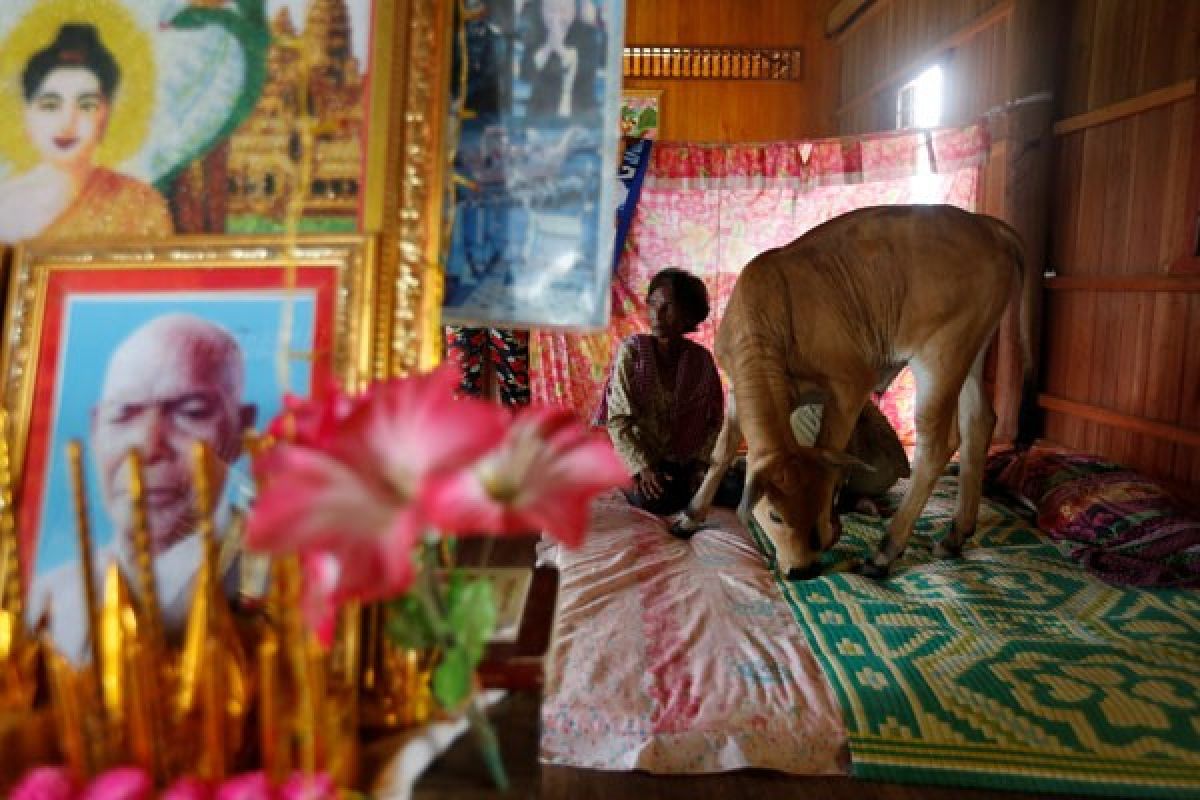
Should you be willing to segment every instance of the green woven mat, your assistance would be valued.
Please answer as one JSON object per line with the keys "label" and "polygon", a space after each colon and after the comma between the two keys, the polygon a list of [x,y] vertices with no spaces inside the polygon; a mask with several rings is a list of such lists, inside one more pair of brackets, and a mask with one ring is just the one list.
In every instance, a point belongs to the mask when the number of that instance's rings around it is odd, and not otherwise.
{"label": "green woven mat", "polygon": [[[847,571],[875,548],[882,536],[884,522],[855,515],[844,517],[844,537],[824,559],[828,574],[811,582],[779,582],[842,705],[855,775],[866,779],[1132,797],[1200,797],[1200,592],[1184,590],[1140,590],[1111,587],[1088,575],[1014,513],[985,500],[977,532],[961,561],[943,562],[931,558],[931,532],[940,538],[949,529],[956,493],[956,477],[941,480],[891,578],[880,584]],[[770,543],[756,530],[760,546],[770,554]]]}

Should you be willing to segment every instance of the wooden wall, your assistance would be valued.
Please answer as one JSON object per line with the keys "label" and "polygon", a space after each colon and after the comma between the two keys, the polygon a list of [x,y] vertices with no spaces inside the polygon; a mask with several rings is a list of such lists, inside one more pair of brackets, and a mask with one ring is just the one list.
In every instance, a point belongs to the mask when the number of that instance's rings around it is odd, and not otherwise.
{"label": "wooden wall", "polygon": [[837,91],[832,42],[824,36],[824,22],[833,0],[629,0],[626,9],[626,46],[673,45],[712,46],[800,47],[804,49],[804,76],[800,81],[651,79],[626,79],[627,88],[664,90],[661,139],[704,142],[764,141],[834,135],[832,111]]}
{"label": "wooden wall", "polygon": [[1055,133],[1056,161],[1051,218],[1051,266],[1058,277],[1047,280],[1044,397],[1047,437],[1081,449],[1098,452],[1200,491],[1200,276],[1190,276],[1198,187],[1189,181],[1189,169],[1199,161],[1196,96],[1197,54],[1200,50],[1200,0],[1077,0],[1072,7]]}
{"label": "wooden wall", "polygon": [[942,59],[949,72],[944,124],[962,124],[986,114],[994,137],[983,189],[983,210],[1012,221],[1025,237],[1030,255],[1056,276],[1045,280],[1041,329],[1040,383],[1046,438],[1132,465],[1200,495],[1200,258],[1191,258],[1200,203],[1200,127],[1195,90],[1200,39],[1200,0],[1063,0],[1045,4],[1029,0],[877,0],[836,36],[840,89],[836,112],[840,134],[894,129],[896,90],[931,62]]}
{"label": "wooden wall", "polygon": [[840,92],[837,113],[839,134],[846,134],[893,130],[896,126],[896,90],[932,63],[942,63],[946,78],[942,124],[951,125],[970,122],[1007,99],[1007,41],[1011,3],[1000,0],[877,0],[836,39],[839,48]]}

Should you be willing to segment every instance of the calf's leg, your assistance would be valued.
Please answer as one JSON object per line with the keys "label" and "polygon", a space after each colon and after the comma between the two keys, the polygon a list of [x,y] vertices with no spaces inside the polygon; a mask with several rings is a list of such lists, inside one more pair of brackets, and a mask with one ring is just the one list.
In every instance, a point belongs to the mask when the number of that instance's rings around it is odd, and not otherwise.
{"label": "calf's leg", "polygon": [[[856,384],[839,382],[832,384],[824,409],[821,428],[816,441],[816,446],[838,453],[844,452],[849,442],[860,413],[869,396],[869,383]],[[816,501],[820,503],[816,520],[814,548],[821,552],[830,549],[837,539],[837,530],[834,524],[834,493],[842,477],[841,470],[831,469],[825,472],[815,494]]]}
{"label": "calf's leg", "polygon": [[958,424],[961,437],[959,491],[953,530],[934,546],[934,555],[940,558],[960,556],[965,541],[975,530],[982,489],[983,470],[988,447],[996,421],[996,416],[982,385],[984,351],[981,351],[975,360],[960,393],[958,403]]}
{"label": "calf's leg", "polygon": [[917,434],[917,449],[911,483],[890,523],[884,539],[874,557],[863,564],[863,575],[878,579],[886,577],[893,561],[903,553],[915,522],[923,509],[933,487],[957,445],[959,436],[955,419],[957,402],[968,364],[954,364],[952,356],[955,351],[951,349],[934,349],[935,356],[927,360],[914,359],[911,363],[917,382],[917,406],[915,418]]}
{"label": "calf's leg", "polygon": [[721,430],[718,435],[707,471],[701,484],[692,498],[686,511],[672,526],[672,534],[685,538],[695,532],[707,517],[722,480],[736,456],[742,437],[736,414],[736,407],[733,390],[727,392],[726,408]]}

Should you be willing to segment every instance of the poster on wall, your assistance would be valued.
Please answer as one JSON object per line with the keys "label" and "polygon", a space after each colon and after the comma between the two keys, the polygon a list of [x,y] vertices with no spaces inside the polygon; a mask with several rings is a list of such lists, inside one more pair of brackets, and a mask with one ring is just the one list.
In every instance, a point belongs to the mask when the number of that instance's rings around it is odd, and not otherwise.
{"label": "poster on wall", "polygon": [[[117,237],[157,237],[186,232],[264,233],[283,231],[289,203],[298,201],[304,231],[351,232],[360,229],[369,109],[368,85],[374,0],[4,0],[0,5],[0,119],[7,123],[0,128],[0,242],[80,240]],[[304,147],[300,128],[307,113],[317,122],[312,146]]]}
{"label": "poster on wall", "polygon": [[662,90],[649,90],[627,89],[622,92],[619,123],[622,137],[638,139],[659,139],[658,133],[661,126],[661,118]]}
{"label": "poster on wall", "polygon": [[447,265],[443,315],[446,322],[518,328],[543,327],[598,329],[607,325],[614,226],[623,0],[467,0],[465,52],[456,52],[456,67],[466,60],[463,118],[455,161],[454,223]]}

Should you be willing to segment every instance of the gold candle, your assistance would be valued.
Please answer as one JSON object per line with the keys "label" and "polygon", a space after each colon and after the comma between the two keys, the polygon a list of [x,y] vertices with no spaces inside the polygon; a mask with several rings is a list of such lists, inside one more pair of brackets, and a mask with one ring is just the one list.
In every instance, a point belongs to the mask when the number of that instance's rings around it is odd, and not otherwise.
{"label": "gold candle", "polygon": [[146,514],[144,486],[141,458],[136,449],[131,449],[128,458],[130,474],[130,498],[132,514],[132,538],[140,593],[142,617],[149,639],[149,646],[155,655],[162,654],[164,644],[163,627],[153,564],[153,556]]}
{"label": "gold candle", "polygon": [[282,713],[284,705],[280,675],[279,642],[274,630],[267,626],[258,645],[259,690],[259,715],[260,745],[262,765],[272,785],[276,785],[282,781],[289,770],[285,740],[285,727]]}
{"label": "gold candle", "polygon": [[127,701],[128,677],[125,651],[137,631],[137,620],[132,618],[132,606],[128,584],[118,565],[113,561],[106,569],[104,579],[104,596],[96,635],[99,640],[101,701],[115,738],[119,739],[118,731],[123,729],[127,716]]}
{"label": "gold candle", "polygon": [[367,607],[366,616],[362,633],[365,643],[365,652],[363,657],[362,678],[362,688],[370,693],[378,687],[378,673],[381,666],[380,661],[383,657],[381,651],[384,635],[384,610],[381,603],[373,603]]}
{"label": "gold candle", "polygon": [[72,440],[66,445],[76,514],[77,539],[80,558],[80,567],[88,626],[88,640],[91,652],[93,670],[97,688],[103,685],[101,670],[101,651],[99,637],[99,611],[95,583],[95,572],[92,555],[92,544],[83,467],[82,446],[78,440]]}
{"label": "gold candle", "polygon": [[[193,446],[193,484],[195,496],[198,527],[203,547],[203,559],[210,567],[212,580],[211,586],[219,586],[220,578],[216,571],[218,566],[215,526],[213,519],[213,503],[209,467],[209,455],[207,445],[201,441],[194,441]],[[210,603],[216,598],[209,597]]]}
{"label": "gold candle", "polygon": [[159,750],[159,737],[156,730],[158,724],[160,710],[157,706],[153,682],[157,666],[152,659],[146,657],[150,651],[135,639],[131,639],[124,651],[126,672],[128,683],[128,751],[133,761],[144,769],[157,780],[164,778]]}
{"label": "gold candle", "polygon": [[202,726],[202,776],[210,781],[219,781],[225,777],[226,769],[225,759],[226,727],[224,680],[224,668],[220,642],[214,638],[208,638],[204,646],[203,699],[201,714]]}
{"label": "gold candle", "polygon": [[299,745],[299,767],[308,774],[313,774],[317,767],[317,732],[316,701],[310,666],[307,633],[301,624],[298,614],[299,565],[296,556],[291,555],[282,560],[281,569],[284,602],[282,609],[286,649],[293,674],[297,697],[297,712],[295,728]]}
{"label": "gold candle", "polygon": [[81,713],[76,676],[69,662],[53,648],[51,641],[47,638],[43,642],[43,649],[46,655],[46,667],[59,741],[68,768],[75,776],[82,777],[91,773],[84,735],[84,719]]}

